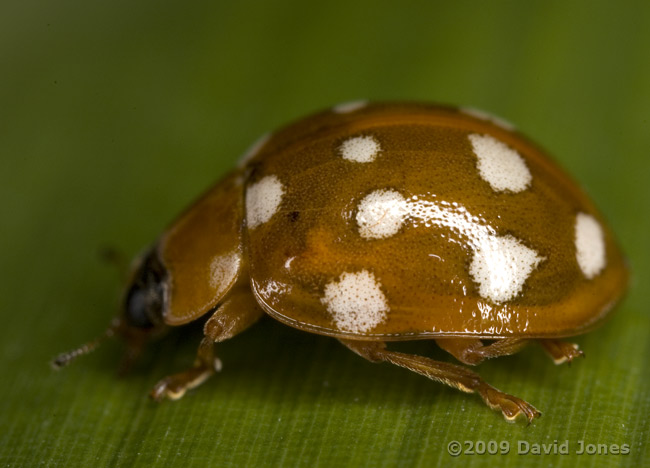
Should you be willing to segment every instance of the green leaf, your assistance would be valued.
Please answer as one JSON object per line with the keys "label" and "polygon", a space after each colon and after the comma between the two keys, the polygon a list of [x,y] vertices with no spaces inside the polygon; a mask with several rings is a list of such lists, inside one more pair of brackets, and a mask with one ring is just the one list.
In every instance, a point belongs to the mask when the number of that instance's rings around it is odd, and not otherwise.
{"label": "green leaf", "polygon": [[[650,162],[650,60],[650,8],[647,3],[569,2],[307,2],[74,2],[9,1],[0,13],[0,164],[2,215],[0,319],[1,399],[0,466],[168,466],[487,466],[642,466],[650,460],[649,302]],[[150,243],[174,216],[234,164],[239,154],[260,134],[317,109],[359,98],[439,101],[482,108],[505,117],[542,144],[585,186],[612,224],[629,259],[634,278],[627,298],[605,326],[576,340],[587,355],[570,366],[554,366],[538,346],[483,364],[476,369],[490,384],[533,403],[544,415],[532,424],[509,424],[477,399],[392,366],[370,364],[328,338],[302,333],[268,319],[218,349],[225,368],[219,375],[179,401],[156,405],[145,397],[157,379],[189,366],[200,336],[196,327],[173,333],[149,349],[132,374],[120,380],[114,376],[122,348],[113,342],[59,373],[48,368],[50,358],[101,333],[118,309],[119,279],[95,254],[102,246],[113,245],[131,255]],[[393,346],[452,362],[429,341]],[[498,454],[450,455],[446,447],[455,440],[479,453],[498,444]],[[566,441],[569,454],[517,453],[534,444],[549,444],[559,450]],[[581,441],[609,454],[577,454]],[[629,447],[629,454],[612,454],[612,444]]]}

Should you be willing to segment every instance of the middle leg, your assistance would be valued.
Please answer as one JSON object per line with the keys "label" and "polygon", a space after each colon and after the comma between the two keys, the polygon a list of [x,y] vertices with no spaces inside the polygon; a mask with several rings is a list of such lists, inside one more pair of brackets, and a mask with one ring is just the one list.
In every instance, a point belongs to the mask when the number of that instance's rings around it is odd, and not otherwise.
{"label": "middle leg", "polygon": [[431,379],[469,393],[477,392],[490,408],[501,411],[505,418],[510,421],[514,421],[519,415],[524,415],[530,422],[542,414],[528,403],[523,400],[503,392],[488,384],[477,374],[464,367],[434,360],[421,356],[407,354],[388,350],[384,342],[364,341],[356,341],[340,339],[343,344],[354,352],[372,362],[389,362],[420,374]]}

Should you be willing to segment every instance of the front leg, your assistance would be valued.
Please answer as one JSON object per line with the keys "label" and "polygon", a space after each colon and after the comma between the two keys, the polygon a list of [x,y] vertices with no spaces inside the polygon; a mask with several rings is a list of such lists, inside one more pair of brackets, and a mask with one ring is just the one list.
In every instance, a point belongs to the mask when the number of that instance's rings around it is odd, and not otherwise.
{"label": "front leg", "polygon": [[214,343],[225,341],[240,333],[253,324],[264,314],[257,303],[248,287],[243,287],[231,293],[229,298],[217,309],[204,326],[204,337],[199,346],[194,364],[190,369],[167,377],[159,381],[154,387],[150,394],[151,398],[159,402],[166,398],[174,400],[181,398],[187,390],[197,387],[221,368],[221,361],[215,356]]}

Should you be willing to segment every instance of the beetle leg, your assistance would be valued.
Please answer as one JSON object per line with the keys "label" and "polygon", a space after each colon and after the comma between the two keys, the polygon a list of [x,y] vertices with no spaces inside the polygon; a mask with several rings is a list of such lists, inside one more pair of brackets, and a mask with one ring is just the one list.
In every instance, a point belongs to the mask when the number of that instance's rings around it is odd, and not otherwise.
{"label": "beetle leg", "polygon": [[167,377],[159,381],[154,387],[150,393],[151,398],[159,402],[166,398],[173,400],[181,398],[187,390],[198,386],[206,380],[216,371],[215,367],[212,363],[216,364],[213,342],[207,338],[203,338],[199,347],[194,365],[188,370]]}
{"label": "beetle leg", "polygon": [[508,338],[502,338],[486,345],[480,339],[474,338],[437,338],[435,341],[440,347],[451,354],[457,359],[462,362],[469,365],[476,365],[487,359],[513,354],[519,351],[527,344],[529,340],[518,338],[510,337]]}
{"label": "beetle leg", "polygon": [[584,357],[584,353],[579,348],[577,344],[555,339],[540,339],[538,341],[557,365],[567,362],[571,362],[575,357]]}
{"label": "beetle leg", "polygon": [[162,401],[165,397],[174,400],[181,398],[187,390],[197,387],[221,368],[221,361],[215,356],[214,343],[225,341],[240,333],[253,324],[263,315],[263,311],[257,304],[249,288],[241,288],[232,292],[227,300],[217,309],[204,326],[204,337],[200,344],[194,364],[190,369],[167,377],[159,381],[154,387],[150,394],[151,398],[157,401]]}
{"label": "beetle leg", "polygon": [[528,403],[516,397],[502,392],[486,383],[479,375],[463,367],[443,362],[435,361],[425,357],[387,350],[385,342],[340,340],[344,345],[359,355],[372,362],[388,362],[408,369],[436,381],[468,393],[477,392],[490,408],[501,411],[505,418],[509,421],[513,421],[522,413],[530,422],[542,414]]}

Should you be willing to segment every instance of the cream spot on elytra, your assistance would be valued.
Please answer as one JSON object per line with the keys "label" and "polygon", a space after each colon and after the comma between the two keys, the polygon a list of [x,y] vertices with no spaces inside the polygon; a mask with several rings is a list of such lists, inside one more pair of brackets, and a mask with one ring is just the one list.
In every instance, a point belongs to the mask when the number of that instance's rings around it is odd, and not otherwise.
{"label": "cream spot on elytra", "polygon": [[398,232],[402,226],[406,212],[405,208],[406,204],[405,198],[399,193],[390,189],[381,189],[372,192],[361,200],[359,204],[356,218],[359,228],[360,235],[365,238],[383,238],[392,236]]}
{"label": "cream spot on elytra", "polygon": [[604,235],[603,231],[600,225],[593,216],[583,213],[579,213],[576,217],[575,230],[575,237],[576,255],[577,261],[585,277],[591,279],[601,272],[606,264],[606,253]]}
{"label": "cream spot on elytra", "polygon": [[516,127],[511,123],[504,119],[482,110],[470,107],[460,107],[459,111],[467,115],[483,120],[489,121],[506,130],[512,131]]}
{"label": "cream spot on elytra", "polygon": [[474,152],[478,159],[477,166],[481,177],[490,184],[494,191],[505,191],[520,192],[529,187],[532,177],[527,165],[519,153],[502,142],[489,135],[470,134],[469,138]]}
{"label": "cream spot on elytra", "polygon": [[257,139],[244,153],[240,158],[238,163],[238,167],[242,167],[246,165],[249,161],[255,157],[270,139],[272,134],[268,132]]}
{"label": "cream spot on elytra", "polygon": [[497,303],[507,301],[515,297],[521,290],[525,282],[531,273],[544,258],[538,255],[536,251],[527,247],[514,237],[508,235],[504,236],[491,236],[483,241],[478,249],[474,251],[469,270],[470,274],[479,287],[479,293],[483,298],[488,298]]}
{"label": "cream spot on elytra", "polygon": [[354,162],[365,163],[372,162],[381,150],[380,144],[371,136],[357,136],[345,140],[341,145],[339,149],[343,158]]}
{"label": "cream spot on elytra", "polygon": [[328,311],[332,314],[335,324],[340,330],[355,333],[363,333],[369,331],[386,320],[386,314],[389,310],[386,298],[374,274],[365,270],[355,273],[344,272],[337,280],[333,281],[326,285],[321,302],[326,305]]}
{"label": "cream spot on elytra", "polygon": [[246,216],[248,228],[252,229],[268,221],[279,209],[284,193],[284,186],[275,175],[263,177],[264,178],[248,187],[246,194]]}
{"label": "cream spot on elytra", "polygon": [[340,114],[345,114],[353,112],[359,110],[367,105],[367,100],[358,100],[356,101],[346,102],[338,104],[332,108],[333,112]]}

